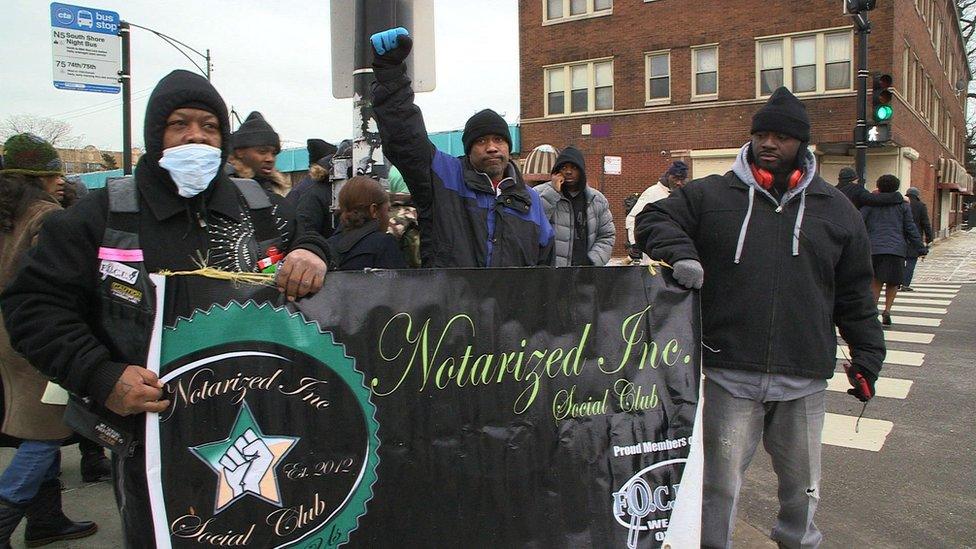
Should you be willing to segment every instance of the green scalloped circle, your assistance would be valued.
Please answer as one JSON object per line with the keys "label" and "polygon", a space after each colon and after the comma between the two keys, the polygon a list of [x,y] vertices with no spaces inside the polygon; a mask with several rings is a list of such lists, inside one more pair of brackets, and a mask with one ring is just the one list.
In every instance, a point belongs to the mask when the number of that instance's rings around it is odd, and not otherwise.
{"label": "green scalloped circle", "polygon": [[[346,505],[332,521],[323,524],[308,536],[294,542],[285,547],[306,546],[317,539],[328,542],[330,546],[340,546],[348,541],[350,533],[358,527],[358,519],[366,513],[366,504],[372,497],[372,487],[377,478],[376,471],[379,462],[378,449],[379,445],[378,424],[364,375],[355,368],[355,359],[346,355],[343,345],[336,343],[331,332],[323,332],[315,321],[307,321],[301,313],[292,313],[285,309],[249,301],[242,305],[233,301],[228,307],[215,306],[206,311],[198,310],[189,318],[180,318],[173,327],[163,330],[160,363],[165,365],[186,355],[218,345],[240,342],[257,341],[287,346],[315,358],[332,369],[352,391],[361,407],[366,423],[368,445],[366,470],[363,479]],[[339,539],[328,540],[327,527],[335,524]],[[216,338],[212,335],[225,331],[228,325],[234,326],[234,331],[225,338]],[[268,327],[273,324],[279,324],[272,339]],[[336,364],[349,366],[341,369],[332,368]],[[287,330],[280,329],[281,322],[288,326]],[[188,328],[185,333],[180,330],[184,325]]]}

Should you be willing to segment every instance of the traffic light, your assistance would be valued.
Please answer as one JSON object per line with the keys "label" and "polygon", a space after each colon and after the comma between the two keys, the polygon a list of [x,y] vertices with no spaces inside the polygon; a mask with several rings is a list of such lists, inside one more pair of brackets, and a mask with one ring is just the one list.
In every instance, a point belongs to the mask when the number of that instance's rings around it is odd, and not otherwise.
{"label": "traffic light", "polygon": [[875,8],[876,0],[845,0],[845,13],[849,15],[855,15],[864,12],[873,10]]}
{"label": "traffic light", "polygon": [[892,104],[893,94],[891,89],[893,82],[891,74],[876,73],[873,77],[872,110],[873,121],[878,124],[889,124],[893,114],[893,106]]}

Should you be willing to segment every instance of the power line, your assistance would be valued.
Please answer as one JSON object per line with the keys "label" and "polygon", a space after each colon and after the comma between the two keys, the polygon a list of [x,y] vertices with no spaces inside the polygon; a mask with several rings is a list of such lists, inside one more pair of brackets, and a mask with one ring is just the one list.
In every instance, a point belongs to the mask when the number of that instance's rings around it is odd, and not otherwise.
{"label": "power line", "polygon": [[[77,112],[104,105],[111,103],[115,106],[121,106],[121,99],[113,99],[115,98],[104,101],[66,111],[45,117],[47,118],[58,119],[58,118]],[[137,94],[153,89],[150,87],[134,92]]]}
{"label": "power line", "polygon": [[[86,112],[82,112],[67,116],[60,117],[61,120],[67,120],[84,117],[120,107],[122,103],[116,103],[105,106]],[[148,92],[138,97],[134,97],[133,99],[144,99],[150,95]]]}

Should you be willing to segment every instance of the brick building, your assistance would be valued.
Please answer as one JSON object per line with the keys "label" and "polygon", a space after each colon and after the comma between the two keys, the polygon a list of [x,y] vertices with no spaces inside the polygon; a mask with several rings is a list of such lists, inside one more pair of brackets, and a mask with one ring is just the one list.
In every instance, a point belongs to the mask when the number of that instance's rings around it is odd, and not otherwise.
{"label": "brick building", "polygon": [[[519,0],[521,133],[524,151],[546,142],[559,147],[574,143],[585,152],[589,182],[607,194],[619,232],[623,235],[623,197],[653,184],[674,158],[687,161],[695,178],[729,170],[735,154],[748,139],[751,117],[776,86],[785,85],[806,103],[812,126],[811,148],[817,154],[822,177],[833,183],[841,167],[854,165],[853,130],[856,118],[856,38],[851,18],[843,14],[843,0],[779,1],[737,0]],[[883,173],[894,173],[902,180],[902,190],[918,186],[932,216],[933,227],[945,234],[959,223],[960,194],[972,194],[972,180],[963,169],[966,90],[972,75],[966,61],[955,4],[948,0],[887,0],[870,13],[869,70],[893,74],[895,92],[891,145],[869,149],[867,167],[869,186]]]}
{"label": "brick building", "polygon": [[[91,144],[79,149],[65,149],[61,148],[57,149],[59,155],[64,165],[66,173],[73,174],[101,171],[105,170],[104,162],[102,154],[108,154],[113,157],[118,168],[122,167],[123,161],[121,152],[115,151],[103,151]],[[142,150],[138,148],[132,148],[132,161],[134,166],[142,154]]]}

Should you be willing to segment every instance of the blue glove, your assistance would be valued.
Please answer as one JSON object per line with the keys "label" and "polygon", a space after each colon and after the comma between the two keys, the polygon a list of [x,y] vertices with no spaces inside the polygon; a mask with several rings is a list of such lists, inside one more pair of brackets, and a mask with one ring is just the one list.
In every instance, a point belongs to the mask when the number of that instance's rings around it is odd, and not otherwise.
{"label": "blue glove", "polygon": [[690,259],[684,259],[676,262],[673,267],[673,276],[676,281],[687,289],[699,289],[702,287],[704,274],[702,266],[698,261]]}
{"label": "blue glove", "polygon": [[370,39],[374,50],[374,65],[383,66],[394,66],[402,63],[409,53],[412,47],[412,40],[407,30],[402,27],[398,27],[373,34]]}

